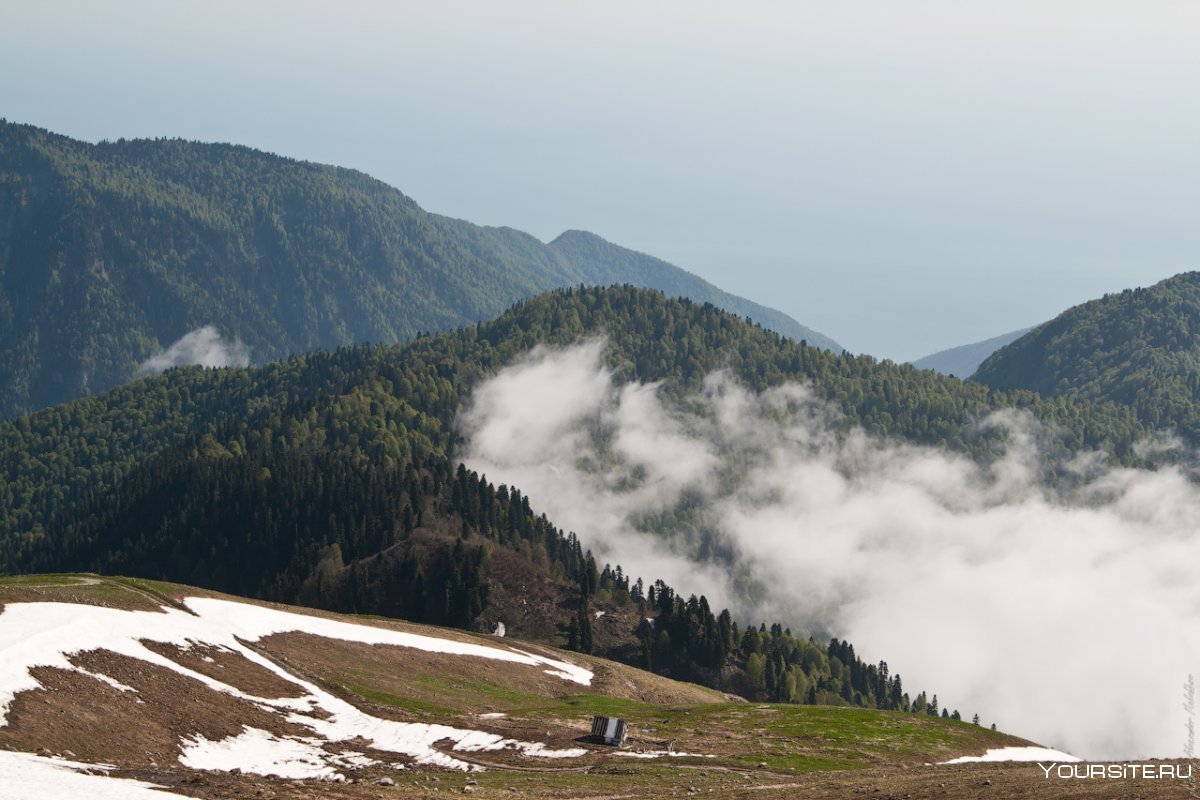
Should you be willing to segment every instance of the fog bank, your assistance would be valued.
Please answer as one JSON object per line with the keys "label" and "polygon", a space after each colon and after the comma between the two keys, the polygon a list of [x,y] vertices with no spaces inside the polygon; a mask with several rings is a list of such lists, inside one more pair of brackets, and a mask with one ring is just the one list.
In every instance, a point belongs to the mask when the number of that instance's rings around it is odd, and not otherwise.
{"label": "fog bank", "polygon": [[833,434],[837,414],[803,385],[786,385],[755,395],[725,373],[710,374],[698,395],[669,403],[655,385],[616,385],[601,358],[604,342],[595,339],[564,350],[541,349],[478,387],[460,416],[465,462],[492,480],[517,486],[558,525],[574,531],[598,556],[649,580],[661,577],[682,593],[705,593],[714,605],[731,607],[741,621],[772,621],[847,638],[866,661],[887,660],[912,695],[923,688],[938,694],[942,704],[1021,736],[1092,759],[1182,755],[1187,739],[1184,684],[1200,659],[1200,585],[1191,574],[1200,566],[1200,491],[1179,469],[1143,470],[1106,467],[1100,454],[1079,454],[1066,466],[1075,477],[1070,488],[1048,487],[1038,480],[1041,430],[1031,417],[1002,412],[981,423],[1008,428],[1008,451],[991,466],[940,450],[873,439],[860,432]]}
{"label": "fog bank", "polygon": [[163,351],[143,361],[139,366],[139,375],[155,375],[175,367],[194,365],[209,367],[247,366],[250,360],[248,347],[239,340],[229,341],[223,338],[215,326],[207,325],[187,333]]}

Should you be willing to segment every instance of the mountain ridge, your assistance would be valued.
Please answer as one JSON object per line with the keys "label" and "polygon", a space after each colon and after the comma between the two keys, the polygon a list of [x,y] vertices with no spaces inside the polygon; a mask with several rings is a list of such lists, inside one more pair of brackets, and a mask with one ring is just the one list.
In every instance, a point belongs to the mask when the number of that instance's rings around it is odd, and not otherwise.
{"label": "mountain ridge", "polygon": [[1079,398],[1097,402],[1114,402],[1129,406],[1151,428],[1178,433],[1191,443],[1200,438],[1200,272],[1183,272],[1148,287],[1128,289],[1074,306],[992,354],[971,378],[999,390],[1018,389],[1036,391],[1047,397]]}
{"label": "mountain ridge", "polygon": [[[191,331],[209,324],[247,345],[255,364],[310,350],[366,342],[391,343],[492,318],[517,301],[551,289],[620,276],[620,282],[646,283],[631,268],[614,270],[590,259],[575,265],[559,250],[513,228],[482,226],[425,211],[404,193],[359,171],[281,157],[244,146],[163,139],[117,140],[91,144],[30,126],[2,122],[0,136],[0,419],[112,387],[136,375],[136,366]],[[676,283],[702,294],[720,292],[702,280],[671,266]],[[772,319],[782,326],[790,319],[776,311]]]}
{"label": "mountain ridge", "polygon": [[[730,294],[686,271],[661,259],[614,244],[593,233],[579,230],[567,230],[550,242],[549,246],[566,255],[574,264],[587,264],[594,270],[600,284],[628,283],[662,291],[669,296],[685,297],[699,303],[707,302],[753,320],[764,327],[819,348],[839,352],[845,349],[836,341],[801,324],[781,312]],[[640,283],[621,278],[621,273],[631,271],[655,276],[654,280],[645,279]],[[612,264],[637,265],[636,269],[612,269]]]}

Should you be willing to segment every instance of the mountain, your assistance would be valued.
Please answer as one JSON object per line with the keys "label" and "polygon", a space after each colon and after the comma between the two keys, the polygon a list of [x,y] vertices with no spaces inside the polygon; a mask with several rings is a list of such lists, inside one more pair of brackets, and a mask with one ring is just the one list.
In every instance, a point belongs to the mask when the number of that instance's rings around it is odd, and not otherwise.
{"label": "mountain", "polygon": [[727,293],[692,274],[660,259],[613,244],[594,234],[582,231],[567,231],[551,242],[550,246],[579,268],[588,272],[593,284],[606,285],[623,283],[660,290],[669,296],[684,297],[700,303],[708,303],[751,319],[764,327],[816,347],[839,353],[845,349],[834,340],[803,325],[783,313]]}
{"label": "mountain", "polygon": [[[181,369],[67,406],[82,428],[64,432],[48,411],[3,425],[7,509],[0,517],[0,570],[18,572],[80,570],[174,580],[255,597],[489,631],[501,625],[516,635],[614,658],[758,699],[922,709],[924,693],[911,700],[897,676],[860,661],[849,644],[833,640],[826,647],[795,637],[781,625],[743,632],[731,616],[659,582],[646,586],[614,565],[598,565],[573,536],[554,527],[516,487],[497,486],[449,460],[457,393],[446,377],[468,387],[487,351],[508,361],[528,346],[522,333],[539,327],[544,313],[615,329],[631,303],[654,315],[700,308],[629,287],[606,291],[568,292],[534,303],[496,324],[519,326],[506,332],[466,330],[396,348],[364,347],[298,357],[257,370]],[[787,341],[707,305],[702,309],[754,336]],[[754,677],[754,658],[778,660],[780,667]],[[855,670],[839,680],[827,674],[831,658]],[[67,470],[50,480],[36,465],[45,461]],[[724,360],[729,351],[718,347],[707,358]]]}
{"label": "mountain", "polygon": [[[994,391],[916,368],[812,348],[715,308],[632,287],[561,289],[520,304],[493,322],[391,346],[361,346],[297,356],[254,369],[180,368],[0,425],[0,573],[93,571],[175,581],[263,598],[491,631],[497,623],[544,642],[594,652],[755,698],[920,709],[922,700],[905,692],[897,675],[864,663],[844,641],[821,646],[768,621],[740,620],[662,584],[644,585],[614,565],[597,565],[576,539],[537,513],[537,499],[458,467],[456,415],[475,385],[540,345],[565,345],[606,332],[608,362],[623,381],[659,382],[661,393],[696,392],[712,371],[724,368],[753,389],[803,382],[843,414],[842,431],[861,428],[874,434],[951,447],[986,459],[1003,446],[1005,431],[977,423],[996,408],[1024,408],[1055,428],[1065,447],[1106,447],[1127,461],[1144,429],[1121,407]],[[721,557],[684,509],[665,509],[654,524],[682,556],[701,560]],[[840,674],[820,668],[833,660],[856,667]]]}
{"label": "mountain", "polygon": [[861,428],[868,434],[942,446],[987,458],[1004,442],[1004,431],[977,423],[995,410],[1021,407],[1051,426],[1066,449],[1103,448],[1120,460],[1135,459],[1133,444],[1148,432],[1126,406],[1058,398],[1045,399],[1026,391],[1003,392],[903,365],[809,347],[715,308],[632,287],[562,289],[521,303],[491,322],[392,346],[364,346],[296,356],[255,369],[182,368],[0,424],[0,570],[17,568],[71,518],[99,504],[138,470],[158,458],[240,455],[264,448],[311,451],[383,466],[407,465],[423,454],[455,461],[457,411],[478,382],[541,345],[568,345],[588,336],[608,335],[607,358],[620,381],[662,382],[662,391],[681,394],[699,389],[708,374],[723,368],[756,391],[790,382],[811,383],[814,393],[841,414],[841,429]]}
{"label": "mountain", "polygon": [[[939,762],[1032,744],[967,722],[869,709],[749,704],[592,656],[559,651],[533,643],[375,618],[352,617],[258,602],[181,585],[83,574],[0,578],[0,770],[6,776],[0,797],[87,797],[147,800],[165,796],[152,785],[198,797],[366,798],[476,793],[481,797],[635,796],[693,794],[779,798],[795,796],[838,797],[868,793],[882,786],[918,796],[971,797],[985,781],[1005,784],[1003,767],[992,764],[945,765]],[[593,714],[619,716],[628,722],[629,737],[620,749],[597,744],[589,736]],[[1026,780],[1042,780],[1031,768]]]}
{"label": "mountain", "polygon": [[258,364],[301,352],[353,343],[403,341],[422,331],[445,330],[493,317],[517,301],[552,288],[583,284],[626,282],[720,300],[792,334],[819,338],[787,317],[726,294],[678,268],[613,247],[618,263],[607,264],[595,244],[571,246],[573,234],[552,247],[510,228],[487,228],[426,212],[402,193],[360,172],[288,159],[238,146],[162,139],[85,143],[29,126],[0,121],[0,420],[112,387],[137,375],[139,365],[191,332],[209,325]]}
{"label": "mountain", "polygon": [[998,389],[1028,389],[1046,396],[1114,402],[1130,406],[1149,428],[1173,428],[1192,444],[1200,440],[1200,271],[1176,275],[1147,288],[1127,290],[1073,307],[991,355],[980,367],[972,379]]}
{"label": "mountain", "polygon": [[1032,329],[1026,328],[1004,334],[978,342],[951,348],[931,354],[911,362],[918,369],[931,369],[946,375],[957,376],[964,379],[974,374],[982,362],[994,352],[1017,339]]}

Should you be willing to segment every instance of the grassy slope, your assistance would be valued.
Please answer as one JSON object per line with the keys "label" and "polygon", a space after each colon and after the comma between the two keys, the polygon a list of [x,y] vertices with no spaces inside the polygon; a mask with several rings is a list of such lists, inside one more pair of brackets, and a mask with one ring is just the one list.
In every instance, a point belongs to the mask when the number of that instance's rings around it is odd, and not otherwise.
{"label": "grassy slope", "polygon": [[[918,765],[1022,741],[963,722],[862,709],[731,703],[709,689],[679,683],[605,660],[571,653],[569,659],[587,662],[597,674],[590,691],[555,679],[532,682],[488,661],[413,654],[401,649],[360,646],[284,633],[263,641],[263,649],[271,656],[374,712],[405,720],[478,727],[480,712],[504,712],[506,718],[486,720],[489,728],[525,737],[546,732],[561,744],[585,733],[592,714],[620,715],[632,723],[632,749],[661,749],[710,754],[716,758],[655,760],[620,759],[603,752],[582,764],[518,764],[479,776],[481,788],[511,783],[517,774],[544,773],[558,789],[585,784],[599,792],[610,779],[616,787],[630,792],[690,767],[716,775],[748,770],[767,782],[808,772],[865,768],[880,765]],[[0,603],[47,601],[91,603],[141,609],[191,596],[223,596],[183,586],[122,578],[46,575],[0,578]],[[363,623],[497,645],[495,638],[374,618],[356,618]],[[22,740],[20,730],[0,728],[0,745],[35,750],[39,742]],[[89,752],[89,742],[58,739],[58,751]],[[547,648],[519,643],[519,647],[555,654]],[[686,779],[698,780],[694,769]],[[578,774],[586,766],[592,775]]]}

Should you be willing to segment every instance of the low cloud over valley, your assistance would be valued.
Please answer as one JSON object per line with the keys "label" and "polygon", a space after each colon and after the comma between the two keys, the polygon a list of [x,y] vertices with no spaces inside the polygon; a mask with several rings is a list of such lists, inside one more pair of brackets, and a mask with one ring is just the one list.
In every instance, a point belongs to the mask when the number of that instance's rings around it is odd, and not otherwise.
{"label": "low cloud over valley", "polygon": [[1043,482],[1042,430],[1031,417],[1005,412],[979,423],[1007,430],[1005,453],[987,466],[943,450],[875,439],[835,424],[840,416],[803,385],[787,385],[754,394],[725,373],[709,374],[700,393],[672,400],[657,385],[617,385],[603,361],[604,341],[592,340],[564,350],[541,349],[480,386],[460,415],[467,464],[495,482],[516,485],[559,526],[575,531],[598,556],[650,581],[660,577],[684,593],[705,593],[716,606],[729,606],[742,621],[780,621],[798,630],[848,638],[866,660],[886,659],[912,695],[923,688],[939,693],[942,703],[1008,731],[1091,759],[1182,755],[1187,735],[1183,685],[1200,663],[1200,490],[1179,467],[1145,470],[1108,466],[1101,453],[1077,454],[1056,466],[1067,479],[1052,487]]}

